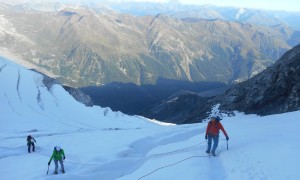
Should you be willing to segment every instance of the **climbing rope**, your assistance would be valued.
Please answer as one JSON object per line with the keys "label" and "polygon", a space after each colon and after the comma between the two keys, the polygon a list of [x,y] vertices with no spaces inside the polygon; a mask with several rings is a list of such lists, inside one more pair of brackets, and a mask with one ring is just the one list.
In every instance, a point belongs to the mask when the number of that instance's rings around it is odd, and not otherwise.
{"label": "climbing rope", "polygon": [[[141,177],[137,180],[140,180],[154,173],[155,172],[165,168],[170,167],[185,161],[193,158],[197,158],[201,157],[202,158],[206,157],[210,158],[210,155],[201,155],[203,156],[197,155],[199,156],[192,156],[179,161],[175,163],[160,167]],[[204,143],[205,141],[201,143],[190,147],[175,151],[173,152],[183,151],[181,150],[189,149],[193,147],[197,146]],[[228,149],[228,140],[227,142],[227,151]],[[169,154],[167,153],[162,153],[165,154]]]}
{"label": "climbing rope", "polygon": [[192,156],[179,161],[175,163],[169,165],[163,166],[154,170],[147,174],[139,178],[138,180],[140,180],[152,174],[157,171],[168,167],[173,166],[180,163],[185,161],[189,159],[195,158],[199,158],[199,157],[203,158],[205,157],[209,157],[208,155],[204,156],[200,156],[200,155],[198,156]]}
{"label": "climbing rope", "polygon": [[[206,141],[202,142],[192,146],[180,149],[178,149],[176,150],[163,153],[156,154],[152,154],[147,156],[137,157],[131,157],[134,158],[152,158],[156,157],[161,156],[172,154],[180,152],[185,151],[189,149],[191,149],[201,145],[201,144],[206,143],[204,142]],[[101,165],[103,164],[89,163],[82,163],[76,162],[64,161],[64,162],[69,164],[86,165]],[[170,166],[174,165],[191,158],[194,157],[201,157],[199,156],[193,156],[189,158],[188,158],[174,164],[170,165],[168,166]],[[46,157],[51,157],[51,156],[38,152],[35,153],[38,154],[39,154]],[[154,171],[156,171],[160,169],[160,168],[156,170]],[[209,157],[207,156],[202,156],[205,157]]]}
{"label": "climbing rope", "polygon": [[151,158],[152,157],[165,155],[177,153],[183,151],[187,151],[185,150],[191,149],[195,147],[200,146],[202,143],[203,145],[203,142],[192,146],[180,149],[178,149],[176,150],[163,153],[153,154],[149,154],[151,155],[145,156]]}

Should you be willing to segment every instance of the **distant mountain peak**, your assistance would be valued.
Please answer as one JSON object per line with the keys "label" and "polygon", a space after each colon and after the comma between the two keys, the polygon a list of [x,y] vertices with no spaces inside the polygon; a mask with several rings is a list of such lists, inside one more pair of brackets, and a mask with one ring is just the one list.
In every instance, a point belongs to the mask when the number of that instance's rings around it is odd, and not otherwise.
{"label": "distant mountain peak", "polygon": [[245,8],[240,8],[237,13],[236,12],[235,18],[239,20],[241,15],[242,15],[248,10]]}

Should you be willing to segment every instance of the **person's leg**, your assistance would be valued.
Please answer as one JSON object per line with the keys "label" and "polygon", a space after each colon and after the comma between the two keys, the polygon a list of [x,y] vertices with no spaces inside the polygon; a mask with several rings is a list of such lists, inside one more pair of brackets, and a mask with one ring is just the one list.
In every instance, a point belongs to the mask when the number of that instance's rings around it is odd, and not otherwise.
{"label": "person's leg", "polygon": [[30,153],[30,149],[31,145],[29,144],[27,144],[28,148],[28,153]]}
{"label": "person's leg", "polygon": [[57,174],[58,173],[57,169],[58,171],[58,160],[54,160],[55,168],[55,172],[53,173]]}
{"label": "person's leg", "polygon": [[215,155],[215,152],[218,146],[219,136],[219,135],[215,136],[213,138],[213,143],[212,154]]}
{"label": "person's leg", "polygon": [[32,151],[34,152],[35,151],[35,147],[34,143],[32,143],[33,149]]}
{"label": "person's leg", "polygon": [[211,150],[212,138],[209,134],[208,137],[208,143],[206,153],[210,153]]}
{"label": "person's leg", "polygon": [[65,173],[64,167],[63,160],[59,160],[61,167],[63,173]]}

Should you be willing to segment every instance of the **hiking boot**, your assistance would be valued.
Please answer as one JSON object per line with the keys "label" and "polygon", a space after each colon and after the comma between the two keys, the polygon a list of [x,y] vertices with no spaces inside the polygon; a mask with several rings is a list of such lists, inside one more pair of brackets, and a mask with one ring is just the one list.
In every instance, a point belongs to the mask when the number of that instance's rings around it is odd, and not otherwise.
{"label": "hiking boot", "polygon": [[204,151],[209,154],[211,152],[208,150]]}
{"label": "hiking boot", "polygon": [[215,152],[210,153],[213,155],[211,156],[216,156]]}
{"label": "hiking boot", "polygon": [[62,169],[62,173],[65,173],[65,171],[66,170]]}
{"label": "hiking boot", "polygon": [[58,174],[57,170],[56,172],[55,170],[54,174]]}

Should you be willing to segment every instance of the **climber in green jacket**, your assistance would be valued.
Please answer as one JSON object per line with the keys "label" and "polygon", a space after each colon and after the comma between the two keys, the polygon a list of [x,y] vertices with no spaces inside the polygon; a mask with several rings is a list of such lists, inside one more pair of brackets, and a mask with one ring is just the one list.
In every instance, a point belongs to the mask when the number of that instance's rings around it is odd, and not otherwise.
{"label": "climber in green jacket", "polygon": [[57,169],[58,171],[58,162],[60,162],[61,168],[63,173],[65,173],[63,162],[64,159],[65,161],[65,157],[64,150],[59,147],[61,146],[58,146],[54,147],[54,150],[52,155],[48,163],[48,165],[49,167],[52,160],[53,158],[54,160],[55,166],[55,170],[54,174],[58,174]]}

